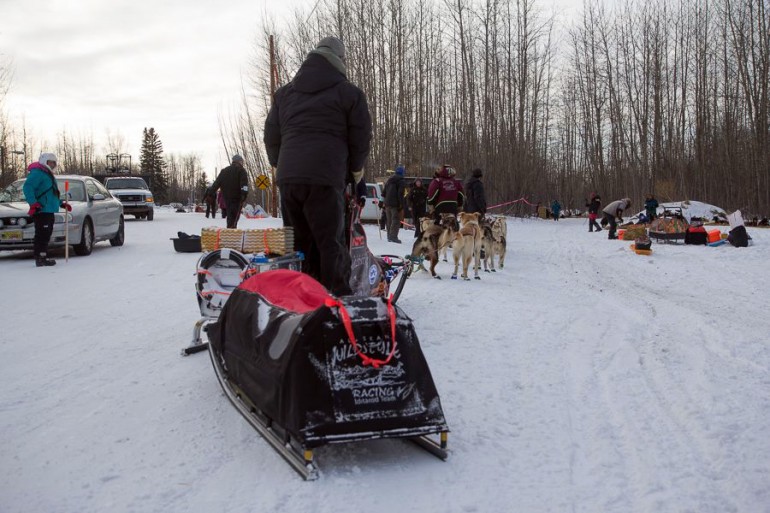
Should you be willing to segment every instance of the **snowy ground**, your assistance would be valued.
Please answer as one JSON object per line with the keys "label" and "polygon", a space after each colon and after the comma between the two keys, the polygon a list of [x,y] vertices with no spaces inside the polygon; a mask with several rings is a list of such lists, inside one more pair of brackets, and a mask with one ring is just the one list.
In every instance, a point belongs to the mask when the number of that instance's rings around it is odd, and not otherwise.
{"label": "snowy ground", "polygon": [[[509,220],[509,254],[505,269],[478,282],[449,281],[449,264],[439,264],[440,281],[418,273],[408,283],[399,303],[414,320],[450,426],[450,459],[445,463],[402,441],[384,440],[320,448],[315,456],[323,474],[317,482],[305,482],[252,430],[223,396],[205,352],[182,359],[178,352],[189,343],[198,312],[193,285],[196,254],[174,253],[170,239],[179,230],[193,233],[212,223],[201,215],[160,212],[153,222],[127,220],[125,247],[100,243],[92,255],[38,270],[27,254],[0,254],[0,343],[3,355],[0,376],[0,510],[4,512],[505,512],[770,512],[770,347],[767,340],[770,291],[770,230],[748,228],[755,246],[738,249],[653,244],[653,257],[634,255],[627,242],[607,240],[606,233],[588,233],[586,220]],[[406,253],[407,247],[383,242],[370,225],[370,244],[376,253]],[[263,226],[274,221],[244,220],[240,226]]]}

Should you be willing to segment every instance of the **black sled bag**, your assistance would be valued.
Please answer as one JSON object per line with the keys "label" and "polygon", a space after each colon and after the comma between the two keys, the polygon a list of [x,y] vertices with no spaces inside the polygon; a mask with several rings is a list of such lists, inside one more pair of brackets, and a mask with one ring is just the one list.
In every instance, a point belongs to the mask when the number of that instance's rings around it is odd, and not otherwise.
{"label": "black sled bag", "polygon": [[751,238],[748,233],[744,225],[741,225],[736,227],[729,231],[728,238],[727,240],[735,247],[748,247],[748,243]]}
{"label": "black sled bag", "polygon": [[700,245],[706,245],[708,242],[708,236],[706,231],[703,226],[690,226],[685,233],[685,237],[684,240],[685,244]]}
{"label": "black sled bag", "polygon": [[329,295],[325,288],[306,274],[288,270],[276,270],[255,275],[239,285],[228,300],[217,321],[207,329],[214,357],[221,358],[229,382],[238,387],[260,412],[278,424],[306,447],[311,448],[328,443],[388,437],[409,437],[448,431],[435,386],[411,321],[397,306],[380,297],[353,298],[340,300]]}

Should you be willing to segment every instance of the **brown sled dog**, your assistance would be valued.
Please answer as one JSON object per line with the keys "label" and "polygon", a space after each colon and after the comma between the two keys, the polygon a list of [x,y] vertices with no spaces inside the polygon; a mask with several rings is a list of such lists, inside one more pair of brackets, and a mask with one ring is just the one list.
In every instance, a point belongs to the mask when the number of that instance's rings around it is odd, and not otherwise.
{"label": "brown sled dog", "polygon": [[413,245],[411,256],[416,257],[424,256],[431,262],[430,269],[431,275],[435,278],[441,279],[434,270],[438,262],[440,253],[444,251],[444,259],[446,262],[446,250],[451,244],[458,229],[457,219],[454,214],[441,214],[440,224],[435,224],[433,218],[428,217],[424,217],[420,219],[422,235]]}
{"label": "brown sled dog", "polygon": [[447,251],[451,246],[459,227],[456,215],[449,213],[441,213],[439,224],[443,229],[442,235],[439,242],[440,249],[440,253],[443,254],[443,261],[447,263]]}
{"label": "brown sled dog", "polygon": [[464,280],[469,280],[468,273],[468,268],[472,258],[474,261],[474,278],[479,280],[480,254],[482,242],[482,231],[479,221],[481,217],[481,213],[460,213],[460,222],[461,228],[457,233],[452,243],[452,249],[455,266],[452,279],[457,279],[458,267],[462,259],[463,272],[461,276]]}

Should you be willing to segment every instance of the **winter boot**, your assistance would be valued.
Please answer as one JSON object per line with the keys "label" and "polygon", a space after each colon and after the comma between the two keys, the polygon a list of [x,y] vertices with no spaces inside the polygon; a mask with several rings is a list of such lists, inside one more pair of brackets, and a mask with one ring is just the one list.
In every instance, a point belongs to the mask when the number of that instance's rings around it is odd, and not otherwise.
{"label": "winter boot", "polygon": [[44,253],[42,253],[36,257],[36,266],[39,267],[48,266],[52,266],[56,265],[56,261],[52,259],[47,258],[47,255]]}

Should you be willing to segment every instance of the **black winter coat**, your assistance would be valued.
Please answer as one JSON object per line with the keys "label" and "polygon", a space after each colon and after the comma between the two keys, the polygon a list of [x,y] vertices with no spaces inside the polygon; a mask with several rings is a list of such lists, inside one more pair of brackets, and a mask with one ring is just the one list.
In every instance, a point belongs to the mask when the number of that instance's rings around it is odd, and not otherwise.
{"label": "black winter coat", "polygon": [[405,181],[403,176],[395,174],[389,178],[385,185],[384,192],[385,207],[393,207],[402,209],[404,207],[404,203]]}
{"label": "black winter coat", "polygon": [[413,187],[408,196],[409,204],[412,212],[412,216],[415,221],[420,217],[424,217],[427,211],[427,191],[425,187]]}
{"label": "black winter coat", "polygon": [[601,201],[599,197],[594,197],[589,203],[585,203],[588,208],[588,212],[591,214],[596,214],[599,212],[601,205]]}
{"label": "black winter coat", "polygon": [[270,165],[277,167],[277,184],[290,183],[331,186],[340,190],[344,189],[349,174],[363,169],[370,148],[371,130],[371,120],[365,95],[359,88],[352,84],[322,55],[310,53],[291,82],[277,90],[265,124],[264,140]]}
{"label": "black winter coat", "polygon": [[467,182],[465,187],[466,199],[464,209],[464,211],[469,213],[478,212],[485,214],[487,208],[483,184],[478,177],[471,177]]}
{"label": "black winter coat", "polygon": [[223,198],[229,202],[242,202],[246,199],[248,192],[248,177],[244,168],[241,165],[231,164],[220,171],[219,175],[211,186],[210,190],[214,195],[218,189],[221,189]]}

